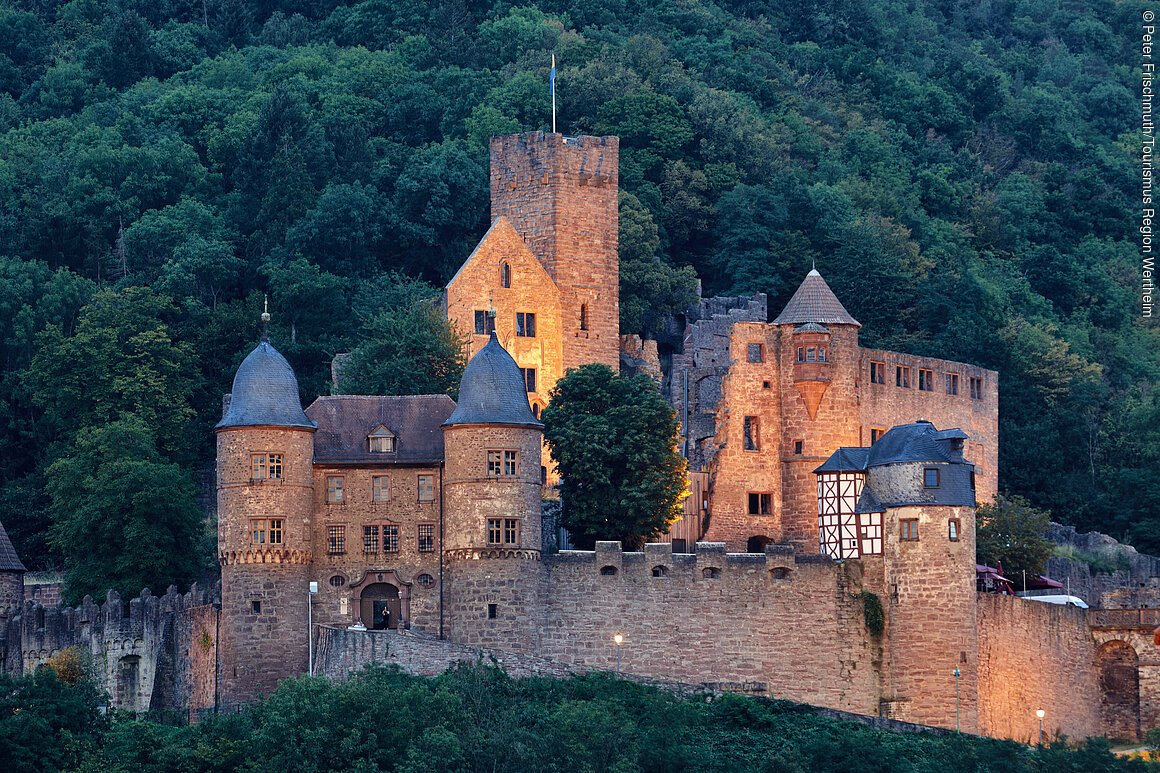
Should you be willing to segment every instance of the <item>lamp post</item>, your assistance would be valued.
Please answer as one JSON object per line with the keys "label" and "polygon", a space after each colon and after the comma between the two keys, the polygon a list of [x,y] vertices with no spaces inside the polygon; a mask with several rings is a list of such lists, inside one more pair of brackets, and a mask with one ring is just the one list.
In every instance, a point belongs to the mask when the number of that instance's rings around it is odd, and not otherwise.
{"label": "lamp post", "polygon": [[1037,709],[1035,713],[1038,719],[1039,723],[1039,745],[1042,746],[1044,741],[1043,732],[1043,720],[1045,716],[1045,711],[1042,709]]}
{"label": "lamp post", "polygon": [[313,676],[313,664],[314,660],[313,643],[312,604],[314,595],[318,593],[318,581],[309,581],[308,604],[308,674]]}
{"label": "lamp post", "polygon": [[615,632],[612,638],[616,647],[617,659],[617,674],[621,674],[621,646],[624,640],[624,636],[619,632]]}
{"label": "lamp post", "polygon": [[960,727],[960,712],[959,689],[959,682],[961,673],[960,669],[956,666],[952,673],[955,680],[955,693],[956,715],[956,732],[961,732]]}

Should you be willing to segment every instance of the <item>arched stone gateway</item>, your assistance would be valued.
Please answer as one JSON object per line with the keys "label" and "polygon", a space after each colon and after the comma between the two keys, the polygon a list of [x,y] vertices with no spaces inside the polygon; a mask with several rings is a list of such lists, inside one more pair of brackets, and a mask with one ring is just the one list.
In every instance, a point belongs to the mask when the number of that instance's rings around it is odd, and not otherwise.
{"label": "arched stone gateway", "polygon": [[396,629],[400,627],[408,628],[410,624],[410,605],[412,582],[402,580],[394,570],[385,571],[369,571],[359,580],[351,584],[353,605],[362,623],[371,629]]}
{"label": "arched stone gateway", "polygon": [[1126,641],[1114,640],[1101,645],[1096,653],[1096,664],[1100,688],[1100,705],[1102,734],[1108,737],[1138,740],[1140,732],[1139,659],[1134,648]]}

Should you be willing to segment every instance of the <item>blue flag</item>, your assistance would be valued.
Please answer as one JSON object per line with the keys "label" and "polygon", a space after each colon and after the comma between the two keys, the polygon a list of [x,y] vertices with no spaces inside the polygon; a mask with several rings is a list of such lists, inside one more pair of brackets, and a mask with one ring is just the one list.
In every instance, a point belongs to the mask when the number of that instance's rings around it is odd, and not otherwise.
{"label": "blue flag", "polygon": [[556,81],[556,68],[554,54],[552,56],[552,63],[550,71],[550,92],[553,96],[555,95]]}

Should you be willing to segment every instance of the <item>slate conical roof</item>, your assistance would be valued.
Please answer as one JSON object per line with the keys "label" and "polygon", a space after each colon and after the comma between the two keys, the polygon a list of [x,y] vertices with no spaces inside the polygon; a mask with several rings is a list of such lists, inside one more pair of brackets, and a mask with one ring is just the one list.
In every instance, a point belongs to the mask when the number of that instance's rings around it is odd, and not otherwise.
{"label": "slate conical roof", "polygon": [[444,427],[462,424],[497,424],[536,427],[543,427],[531,412],[523,375],[517,363],[499,342],[493,330],[489,342],[468,362],[461,380],[458,403],[450,417],[443,423]]}
{"label": "slate conical roof", "polygon": [[0,523],[0,572],[23,572],[27,571],[25,567],[20,560],[11,542],[2,525]]}
{"label": "slate conical roof", "polygon": [[287,426],[315,428],[315,423],[304,414],[301,404],[296,377],[289,363],[267,340],[263,340],[243,361],[234,378],[229,407],[225,416],[216,426],[220,428],[243,426]]}
{"label": "slate conical roof", "polygon": [[799,325],[811,323],[822,324],[844,324],[862,326],[846,310],[817,270],[813,269],[808,274],[780,314],[773,322],[777,324],[792,324]]}

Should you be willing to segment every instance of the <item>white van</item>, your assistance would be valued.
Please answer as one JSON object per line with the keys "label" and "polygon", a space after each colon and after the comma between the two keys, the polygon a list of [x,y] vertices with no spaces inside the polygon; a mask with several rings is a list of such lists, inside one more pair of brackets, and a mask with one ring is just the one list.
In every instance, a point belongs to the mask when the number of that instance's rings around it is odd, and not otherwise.
{"label": "white van", "polygon": [[1089,609],[1088,605],[1080,598],[1072,595],[1064,595],[1049,595],[1023,596],[1024,600],[1036,601],[1044,603],[1071,606],[1083,609]]}

